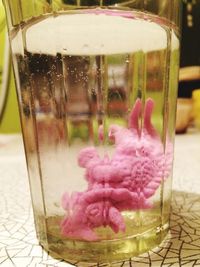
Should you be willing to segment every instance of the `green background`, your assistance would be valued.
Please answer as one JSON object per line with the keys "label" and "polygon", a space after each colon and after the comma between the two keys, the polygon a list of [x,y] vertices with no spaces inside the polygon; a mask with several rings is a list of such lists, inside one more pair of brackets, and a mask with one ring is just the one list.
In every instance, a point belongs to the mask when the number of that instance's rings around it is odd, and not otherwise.
{"label": "green background", "polygon": [[[20,124],[18,108],[17,101],[15,86],[13,72],[12,73],[12,68],[10,65],[10,77],[7,89],[7,96],[4,109],[3,112],[0,117],[0,133],[15,133],[20,132],[21,128],[20,129]],[[4,9],[3,7],[2,0],[0,0],[0,91],[1,89],[1,84],[3,67],[4,61],[3,63],[4,58],[5,44],[5,37],[7,33],[5,17]]]}

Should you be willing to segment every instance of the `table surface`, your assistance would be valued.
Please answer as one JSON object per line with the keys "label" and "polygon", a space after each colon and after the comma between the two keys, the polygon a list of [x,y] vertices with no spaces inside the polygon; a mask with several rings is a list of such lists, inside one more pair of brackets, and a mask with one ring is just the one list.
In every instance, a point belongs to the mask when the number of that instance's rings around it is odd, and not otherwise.
{"label": "table surface", "polygon": [[[44,267],[48,266],[67,267],[73,266],[61,260],[53,258],[39,246],[36,236],[34,226],[26,167],[21,136],[17,135],[9,135],[11,136],[0,135],[0,267],[27,267]],[[183,135],[176,136],[174,174],[173,191],[171,222],[171,235],[157,248],[147,253],[126,262],[115,263],[111,266],[129,267],[162,266],[200,266],[200,133],[196,132],[190,132]]]}

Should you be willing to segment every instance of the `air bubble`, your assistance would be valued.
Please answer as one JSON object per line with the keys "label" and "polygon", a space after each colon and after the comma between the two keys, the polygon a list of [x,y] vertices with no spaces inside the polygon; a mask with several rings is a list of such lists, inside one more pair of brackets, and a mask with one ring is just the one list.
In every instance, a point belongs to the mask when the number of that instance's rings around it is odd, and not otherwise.
{"label": "air bubble", "polygon": [[128,55],[126,58],[126,62],[125,60],[126,63],[130,63],[130,60]]}
{"label": "air bubble", "polygon": [[88,44],[84,44],[83,47],[83,51],[86,55],[89,51],[89,45]]}
{"label": "air bubble", "polygon": [[63,48],[63,53],[65,53],[69,50],[67,48]]}

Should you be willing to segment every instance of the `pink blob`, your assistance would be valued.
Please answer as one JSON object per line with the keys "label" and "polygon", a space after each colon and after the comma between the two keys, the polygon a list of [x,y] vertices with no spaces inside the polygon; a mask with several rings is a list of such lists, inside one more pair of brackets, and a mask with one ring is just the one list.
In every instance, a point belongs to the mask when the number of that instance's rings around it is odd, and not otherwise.
{"label": "pink blob", "polygon": [[[143,125],[141,125],[142,103],[140,99],[137,99],[129,117],[128,129],[117,125],[110,125],[108,132],[108,137],[115,145],[115,150],[111,159],[106,155],[101,159],[95,147],[89,147],[81,150],[78,157],[78,163],[80,167],[85,168],[85,178],[88,183],[88,188],[83,192],[76,192],[69,196],[66,192],[62,198],[62,206],[66,211],[66,216],[61,224],[62,234],[70,238],[80,239],[90,241],[98,240],[99,238],[94,229],[100,227],[110,227],[114,233],[125,232],[126,228],[124,220],[121,211],[133,211],[152,208],[152,204],[150,198],[155,194],[161,183],[165,179],[170,175],[173,158],[173,144],[167,140],[165,149],[158,133],[151,121],[154,105],[154,101],[150,98],[145,102]],[[99,140],[104,141],[104,129],[102,125],[99,128]]]}
{"label": "pink blob", "polygon": [[87,148],[86,148],[80,151],[78,158],[78,163],[80,167],[85,167],[83,168],[87,167],[87,165],[90,161],[95,159],[98,160],[99,160],[99,156],[97,152],[95,147],[89,147]]}

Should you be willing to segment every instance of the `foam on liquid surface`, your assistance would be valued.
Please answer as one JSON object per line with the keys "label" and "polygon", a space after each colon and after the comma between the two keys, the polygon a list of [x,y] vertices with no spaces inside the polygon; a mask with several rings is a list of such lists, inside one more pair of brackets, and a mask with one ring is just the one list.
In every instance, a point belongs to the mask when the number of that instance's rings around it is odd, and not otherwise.
{"label": "foam on liquid surface", "polygon": [[[58,53],[69,55],[95,55],[131,53],[135,51],[143,50],[145,52],[165,49],[167,46],[167,34],[164,28],[154,22],[128,18],[119,16],[113,16],[102,14],[75,14],[71,15],[60,15],[56,17],[49,17],[27,28],[25,35],[27,51],[35,53],[42,53],[54,55]],[[178,39],[172,31],[172,48],[178,48]]]}

